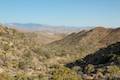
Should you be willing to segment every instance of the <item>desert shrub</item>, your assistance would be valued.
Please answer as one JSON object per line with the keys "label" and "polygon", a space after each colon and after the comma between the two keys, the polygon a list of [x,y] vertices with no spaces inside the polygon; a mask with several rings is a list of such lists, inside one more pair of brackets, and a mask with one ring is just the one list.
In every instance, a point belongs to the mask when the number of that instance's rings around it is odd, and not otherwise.
{"label": "desert shrub", "polygon": [[105,72],[105,68],[100,68],[96,69],[96,72],[104,73]]}
{"label": "desert shrub", "polygon": [[90,73],[94,72],[95,70],[94,65],[90,64],[89,64],[85,67],[84,72],[89,74]]}
{"label": "desert shrub", "polygon": [[30,76],[32,77],[28,80],[49,80],[48,77],[49,76],[45,76],[41,74],[36,76]]}
{"label": "desert shrub", "polygon": [[116,59],[116,63],[119,64],[120,64],[120,57],[117,57]]}
{"label": "desert shrub", "polygon": [[107,71],[107,72],[111,74],[111,75],[120,73],[120,67],[119,67],[115,65],[111,65],[113,66],[108,66]]}
{"label": "desert shrub", "polygon": [[31,80],[30,77],[29,77],[24,73],[20,72],[22,73],[18,73],[14,76],[14,80]]}
{"label": "desert shrub", "polygon": [[71,69],[78,73],[82,73],[83,69],[79,66],[76,66]]}
{"label": "desert shrub", "polygon": [[83,80],[79,77],[81,76],[79,76],[73,71],[65,67],[63,67],[59,66],[61,67],[56,67],[56,69],[52,72],[52,76],[51,80]]}
{"label": "desert shrub", "polygon": [[108,76],[106,80],[120,80],[120,78],[118,77]]}
{"label": "desert shrub", "polygon": [[13,80],[13,78],[6,73],[0,73],[0,80]]}
{"label": "desert shrub", "polygon": [[22,56],[24,57],[20,59],[18,63],[18,68],[22,69],[29,68],[27,67],[32,66],[32,61],[31,63],[32,57],[31,59],[31,54],[28,54],[28,53]]}
{"label": "desert shrub", "polygon": [[28,68],[29,65],[30,67],[28,60],[24,61],[20,61],[18,65],[19,70],[20,69],[24,69]]}

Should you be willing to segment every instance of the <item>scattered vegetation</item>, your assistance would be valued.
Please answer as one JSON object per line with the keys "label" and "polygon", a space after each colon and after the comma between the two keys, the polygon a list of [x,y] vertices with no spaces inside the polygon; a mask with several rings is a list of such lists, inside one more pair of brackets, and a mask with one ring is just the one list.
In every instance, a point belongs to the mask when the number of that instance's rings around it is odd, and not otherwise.
{"label": "scattered vegetation", "polygon": [[[9,28],[0,26],[0,80],[84,80],[89,79],[102,80],[119,80],[120,72],[120,45],[119,38],[116,39],[112,38],[118,36],[119,29],[116,35],[113,29],[97,28],[87,31],[82,31],[78,33],[74,33],[69,35],[63,39],[50,43],[51,44],[46,44],[47,41],[47,43],[52,42],[48,40],[52,40],[57,38],[56,36],[52,37],[48,37],[42,33],[36,32],[21,32],[14,29]],[[109,34],[114,36],[110,38]],[[106,48],[102,48],[100,47],[105,47],[103,46],[107,46]],[[41,42],[45,42],[43,45]],[[111,44],[115,42],[118,42],[114,44]],[[107,40],[106,37],[109,39],[111,40]],[[43,39],[44,35],[46,37]]]}
{"label": "scattered vegetation", "polygon": [[56,69],[52,72],[52,76],[51,80],[81,80],[83,79],[79,76],[73,71],[65,67],[61,66],[55,66],[54,68]]}

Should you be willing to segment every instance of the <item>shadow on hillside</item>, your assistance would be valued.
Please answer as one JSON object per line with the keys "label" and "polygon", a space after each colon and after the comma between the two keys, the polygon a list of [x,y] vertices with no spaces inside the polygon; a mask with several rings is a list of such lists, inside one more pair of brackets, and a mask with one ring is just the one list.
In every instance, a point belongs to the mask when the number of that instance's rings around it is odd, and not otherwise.
{"label": "shadow on hillside", "polygon": [[89,64],[98,65],[105,65],[109,64],[113,62],[115,62],[116,58],[115,60],[116,56],[118,56],[119,55],[120,57],[120,42],[117,42],[117,43],[109,45],[108,47],[99,49],[99,50],[94,53],[87,55],[85,58],[77,60],[74,62],[66,64],[65,66],[71,68],[75,66],[79,66],[83,67]]}

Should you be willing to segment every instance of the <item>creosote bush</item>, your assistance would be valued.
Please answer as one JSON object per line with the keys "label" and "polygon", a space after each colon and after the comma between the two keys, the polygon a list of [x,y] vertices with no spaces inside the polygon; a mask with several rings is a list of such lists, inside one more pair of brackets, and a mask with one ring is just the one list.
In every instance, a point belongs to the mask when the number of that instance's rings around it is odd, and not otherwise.
{"label": "creosote bush", "polygon": [[82,78],[76,74],[77,73],[65,67],[61,66],[57,66],[55,70],[52,72],[52,76],[51,80],[82,80]]}
{"label": "creosote bush", "polygon": [[89,74],[90,73],[94,72],[95,70],[94,65],[90,64],[89,64],[85,67],[84,72]]}
{"label": "creosote bush", "polygon": [[115,65],[111,65],[113,66],[108,66],[107,72],[111,74],[111,75],[116,74],[120,74],[120,67],[119,67]]}

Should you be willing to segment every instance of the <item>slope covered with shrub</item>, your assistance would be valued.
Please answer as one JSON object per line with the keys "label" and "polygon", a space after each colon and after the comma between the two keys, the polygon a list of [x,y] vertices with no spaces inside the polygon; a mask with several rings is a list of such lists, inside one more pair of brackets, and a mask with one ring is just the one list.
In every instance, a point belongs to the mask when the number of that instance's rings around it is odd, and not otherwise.
{"label": "slope covered with shrub", "polygon": [[110,28],[97,27],[95,28],[94,28],[90,30],[84,30],[77,33],[73,33],[60,40],[53,42],[46,46],[49,51],[50,49],[49,53],[55,55],[60,56],[64,56],[72,58],[80,58],[80,57],[82,58],[91,53],[93,53],[101,48],[109,45],[120,41],[120,36],[119,38],[120,33],[120,29],[118,28],[114,29]]}
{"label": "slope covered with shrub", "polygon": [[[110,78],[109,75],[110,77],[118,79],[120,67],[119,68],[120,60],[120,54],[119,56],[120,48],[120,42],[119,44],[120,39],[119,34],[120,36],[120,29],[110,29],[99,27],[86,31],[81,31],[78,33],[73,33],[63,38],[63,34],[54,34],[43,32],[24,32],[16,30],[17,29],[8,28],[2,25],[0,25],[0,80],[72,80],[93,79],[99,79],[99,80],[103,79]],[[62,39],[60,40],[57,39]]]}
{"label": "slope covered with shrub", "polygon": [[94,77],[95,79],[96,75],[98,79],[99,78],[101,77],[105,79],[110,78],[118,78],[120,79],[119,75],[120,77],[120,42],[116,42],[118,43],[112,44],[110,45],[105,48],[101,48],[101,49],[92,54],[88,55],[82,59],[76,60],[75,62],[67,64],[66,66],[73,69],[77,67],[79,67],[78,70],[75,71],[79,73],[82,72],[84,74],[90,75],[88,76],[95,75],[91,77]]}
{"label": "slope covered with shrub", "polygon": [[[22,32],[15,29],[4,27],[6,26],[0,25],[0,80],[48,80],[53,79],[51,80],[56,80],[56,76],[60,76],[59,79],[61,79],[62,77],[63,80],[67,78],[67,80],[69,75],[74,76],[68,79],[75,80],[79,80],[78,76],[77,75],[74,71],[71,70],[66,67],[57,68],[51,68],[52,65],[53,67],[56,63],[58,67],[61,65],[57,62],[58,57],[56,56],[52,56],[52,54],[49,54],[49,49],[44,47],[43,46],[48,43],[57,39],[61,38],[61,33],[60,35],[56,34],[56,36],[54,35],[50,36],[46,33],[40,32]],[[59,71],[62,71],[65,75],[66,76],[62,76],[61,73],[59,75]],[[70,74],[67,74],[68,72]],[[65,74],[64,72],[65,69]],[[54,72],[55,71],[57,72]],[[66,72],[67,70],[67,73]],[[54,74],[51,74],[52,73]]]}

